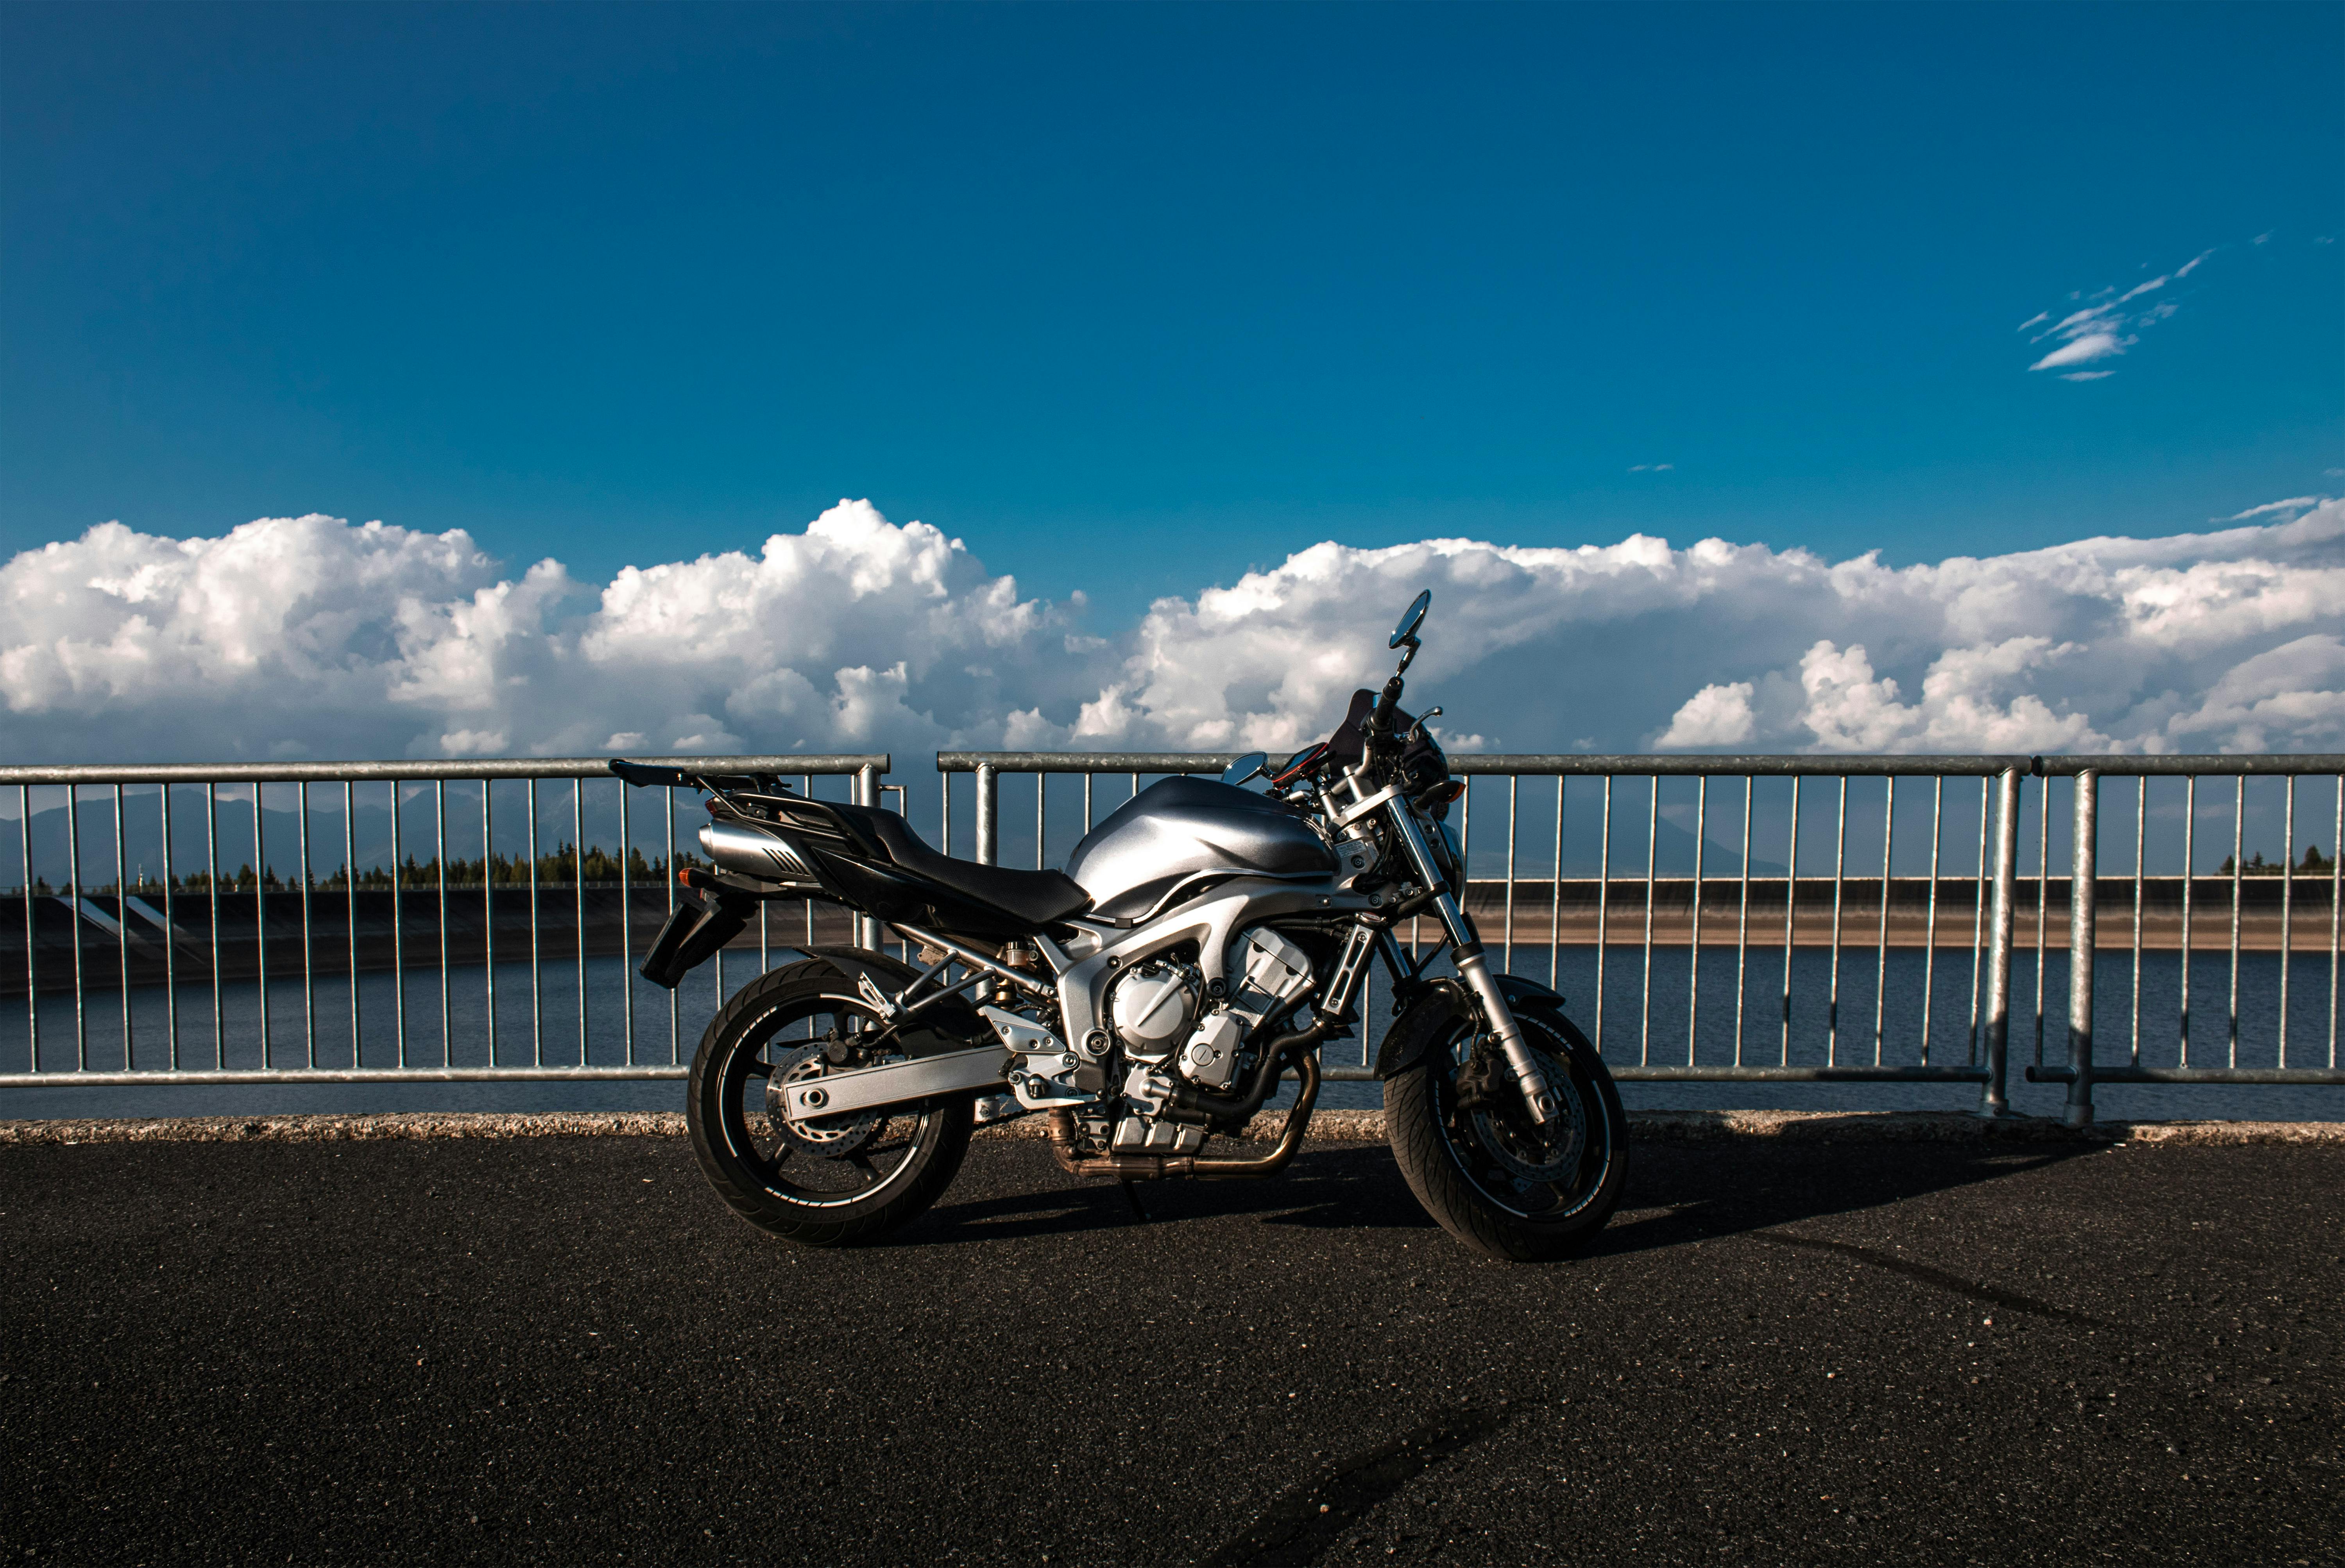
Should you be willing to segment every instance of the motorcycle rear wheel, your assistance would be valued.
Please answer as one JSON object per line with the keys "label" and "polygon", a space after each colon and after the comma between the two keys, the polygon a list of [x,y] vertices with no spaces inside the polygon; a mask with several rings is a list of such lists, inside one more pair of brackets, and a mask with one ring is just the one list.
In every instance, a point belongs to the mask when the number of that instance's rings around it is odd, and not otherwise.
{"label": "motorcycle rear wheel", "polygon": [[1501,1062],[1497,1099],[1478,1108],[1463,1107],[1457,1076],[1474,1053],[1477,1021],[1441,1009],[1404,1015],[1394,1027],[1430,1034],[1413,1064],[1385,1081],[1384,1095],[1389,1141],[1406,1180],[1429,1215],[1458,1240],[1492,1257],[1512,1261],[1542,1261],[1564,1256],[1586,1244],[1606,1224],[1618,1203],[1626,1168],[1627,1123],[1616,1089],[1595,1047],[1560,1013],[1522,1007],[1516,1017],[1564,1108],[1562,1117],[1543,1130],[1533,1124]]}
{"label": "motorcycle rear wheel", "polygon": [[772,971],[743,987],[708,1025],[690,1072],[686,1109],[692,1145],[703,1171],[720,1196],[742,1218],[785,1240],[808,1246],[846,1246],[872,1241],[910,1221],[931,1205],[952,1181],[967,1151],[973,1123],[973,1095],[963,1092],[907,1105],[799,1124],[786,1123],[777,1105],[779,1083],[901,1058],[858,1042],[881,1029],[882,1020],[848,976],[823,961],[812,960]]}

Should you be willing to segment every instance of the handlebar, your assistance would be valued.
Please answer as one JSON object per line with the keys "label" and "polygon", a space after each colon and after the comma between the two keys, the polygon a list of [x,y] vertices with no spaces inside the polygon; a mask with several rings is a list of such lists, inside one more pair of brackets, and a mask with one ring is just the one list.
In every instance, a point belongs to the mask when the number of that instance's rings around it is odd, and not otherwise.
{"label": "handlebar", "polygon": [[1393,717],[1404,687],[1404,678],[1397,672],[1385,684],[1370,718],[1369,737],[1371,743],[1390,737]]}

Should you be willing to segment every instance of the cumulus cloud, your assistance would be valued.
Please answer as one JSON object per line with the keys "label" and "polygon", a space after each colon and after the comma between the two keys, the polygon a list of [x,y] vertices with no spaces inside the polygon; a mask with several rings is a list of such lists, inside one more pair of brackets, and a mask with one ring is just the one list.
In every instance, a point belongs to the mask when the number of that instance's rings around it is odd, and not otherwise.
{"label": "cumulus cloud", "polygon": [[2167,273],[2161,274],[2119,292],[2113,285],[2098,290],[2088,299],[2079,291],[2069,299],[2079,306],[2055,321],[2050,311],[2040,311],[2016,329],[2029,334],[2031,345],[2056,339],[2057,344],[2027,367],[2029,371],[2064,371],[2061,380],[2087,382],[2115,375],[2114,370],[2079,371],[2068,369],[2121,356],[2139,341],[2139,331],[2173,315],[2178,308],[2170,299],[2131,310],[2133,302],[2160,291],[2188,276],[2214,253],[2210,249]]}
{"label": "cumulus cloud", "polygon": [[[2256,525],[2155,539],[2102,538],[2028,553],[1893,569],[1871,555],[1835,564],[1809,554],[1709,540],[1681,550],[1650,537],[1559,551],[1442,539],[1367,552],[1324,544],[1227,588],[1158,603],[1143,623],[1121,676],[1062,732],[1068,745],[1279,748],[1320,734],[1355,686],[1382,665],[1381,620],[1365,610],[1432,585],[1436,606],[1426,651],[1411,678],[1496,749],[1689,748],[2015,751],[2324,748],[2345,737],[2329,722],[2317,661],[2249,663],[2305,636],[2345,632],[2345,567],[2338,565],[2345,507],[2324,502]],[[2208,698],[2235,677],[2265,708]]]}
{"label": "cumulus cloud", "polygon": [[833,507],[800,533],[777,533],[758,549],[626,569],[597,589],[547,559],[510,578],[461,530],[438,535],[318,516],[256,520],[216,539],[171,540],[107,523],[73,540],[23,553],[0,568],[0,685],[18,746],[51,756],[264,756],[295,743],[308,755],[566,755],[624,748],[654,751],[809,750],[954,744],[994,736],[1005,701],[1074,700],[1082,688],[1057,644],[1081,608],[1028,600],[938,530],[918,523],[897,526],[860,501]]}
{"label": "cumulus cloud", "polygon": [[1703,748],[1735,745],[1749,739],[1757,727],[1751,701],[1755,687],[1751,681],[1708,685],[1680,707],[1656,745],[1664,749]]}
{"label": "cumulus cloud", "polygon": [[1901,567],[1710,539],[1682,549],[1650,536],[1562,550],[1441,538],[1369,551],[1324,543],[1229,585],[1162,599],[1120,636],[1083,626],[1083,604],[1034,600],[941,532],[848,501],[757,548],[626,569],[604,585],[580,584],[555,560],[506,572],[467,536],[315,517],[258,520],[216,539],[173,540],[108,524],[0,565],[0,694],[15,759],[604,754],[608,752],[893,750],[902,769],[933,748],[1272,749],[1324,736],[1355,687],[1381,677],[1389,617],[1422,586],[1436,595],[1426,647],[1411,675],[1412,702],[1443,704],[1450,744],[1477,749],[2096,750],[2345,749],[2345,504],[2304,496],[2247,510],[2213,533],[2093,539],[2033,552]]}

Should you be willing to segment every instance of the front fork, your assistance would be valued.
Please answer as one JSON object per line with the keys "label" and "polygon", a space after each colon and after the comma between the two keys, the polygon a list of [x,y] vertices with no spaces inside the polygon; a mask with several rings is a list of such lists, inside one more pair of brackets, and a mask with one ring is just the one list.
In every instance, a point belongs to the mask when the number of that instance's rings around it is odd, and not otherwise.
{"label": "front fork", "polygon": [[1389,803],[1388,815],[1423,887],[1446,889],[1436,897],[1435,908],[1451,944],[1453,962],[1462,982],[1479,1002],[1486,1018],[1497,1036],[1507,1062],[1535,1122],[1542,1126],[1555,1121],[1562,1112],[1558,1098],[1548,1084],[1490,971],[1476,930],[1454,894],[1448,891],[1408,804],[1397,798]]}

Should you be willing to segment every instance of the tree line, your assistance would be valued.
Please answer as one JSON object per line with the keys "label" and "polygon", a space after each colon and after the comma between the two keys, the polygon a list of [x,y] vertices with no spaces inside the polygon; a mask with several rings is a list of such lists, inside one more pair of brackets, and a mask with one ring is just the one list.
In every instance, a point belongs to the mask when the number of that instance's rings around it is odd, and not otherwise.
{"label": "tree line", "polygon": [[[2301,861],[2292,868],[2297,875],[2328,875],[2333,872],[2335,865],[2334,857],[2323,857],[2316,844],[2308,843]],[[2285,854],[2281,860],[2268,862],[2259,850],[2238,869],[2237,874],[2249,877],[2285,875],[2291,869],[2285,862]],[[2234,857],[2227,856],[2217,874],[2227,876],[2234,875]]]}
{"label": "tree line", "polygon": [[[587,848],[582,859],[576,847],[565,840],[534,860],[538,885],[628,881],[635,885],[658,885],[668,878],[670,862],[665,855],[648,858],[633,846],[624,860],[594,845]],[[530,856],[492,854],[482,859],[449,858],[445,880],[449,886],[528,886],[533,864]],[[290,891],[301,886],[298,880],[279,875],[272,864],[257,871],[249,862],[217,877],[218,892]],[[396,882],[401,891],[437,891],[442,878],[440,857],[420,862],[411,854],[398,866]],[[207,871],[171,876],[168,885],[173,892],[208,894],[215,889],[213,874]],[[377,866],[359,870],[355,881],[358,891],[390,891],[395,883],[391,869]],[[345,891],[352,881],[347,867],[337,867],[331,873],[310,880],[315,892]],[[36,878],[32,887],[35,894],[74,893],[70,879],[54,888],[45,878]],[[164,881],[141,877],[129,884],[132,894],[164,891]],[[84,880],[82,891],[115,895],[121,884],[112,880],[101,884]],[[706,868],[707,861],[687,852],[676,855],[675,866]]]}

